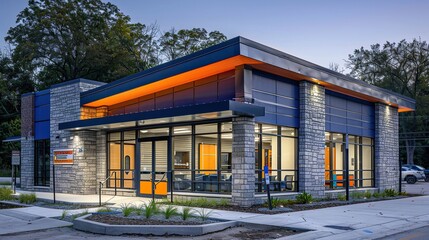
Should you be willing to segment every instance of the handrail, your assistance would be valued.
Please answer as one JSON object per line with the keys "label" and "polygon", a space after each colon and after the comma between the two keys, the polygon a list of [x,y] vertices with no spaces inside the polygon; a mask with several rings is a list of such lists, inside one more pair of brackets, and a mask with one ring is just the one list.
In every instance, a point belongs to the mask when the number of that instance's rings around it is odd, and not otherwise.
{"label": "handrail", "polygon": [[116,171],[112,172],[105,180],[99,182],[99,206],[101,206],[101,197],[102,193],[101,193],[102,191],[101,190],[103,186],[112,176],[113,174],[114,176],[115,193],[115,197],[117,194],[117,182]]}
{"label": "handrail", "polygon": [[[152,174],[151,177],[151,181],[153,181],[152,198],[152,200],[155,201],[155,193],[156,187],[162,180],[163,182],[163,180],[168,172],[167,170],[165,173],[164,171],[162,178],[159,180],[157,182],[155,178],[154,180]],[[152,172],[153,175],[155,173],[156,175],[156,172]]]}

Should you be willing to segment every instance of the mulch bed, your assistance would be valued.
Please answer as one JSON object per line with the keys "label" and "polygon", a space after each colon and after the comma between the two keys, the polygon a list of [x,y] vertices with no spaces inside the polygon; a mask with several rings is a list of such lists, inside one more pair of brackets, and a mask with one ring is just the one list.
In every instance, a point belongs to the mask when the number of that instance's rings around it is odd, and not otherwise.
{"label": "mulch bed", "polygon": [[198,222],[189,220],[183,221],[158,220],[156,219],[131,218],[123,217],[118,215],[104,214],[94,214],[90,216],[85,219],[89,220],[102,223],[114,225],[200,225],[205,223],[203,222]]}
{"label": "mulch bed", "polygon": [[[303,211],[308,210],[312,210],[324,208],[334,207],[354,204],[363,203],[373,202],[377,201],[390,200],[408,197],[410,196],[397,196],[399,197],[385,198],[378,198],[364,199],[352,200],[348,202],[346,201],[332,200],[334,201],[325,201],[315,202],[308,204],[294,204],[286,205],[283,207],[291,209],[289,212]],[[286,211],[261,211],[261,208],[267,208],[267,205],[254,205],[250,207],[243,207],[233,206],[227,205],[229,206],[222,206],[210,207],[218,210],[235,211],[248,213],[271,214],[278,214],[288,212]]]}
{"label": "mulch bed", "polygon": [[12,204],[2,203],[0,201],[0,209],[9,209],[16,208],[20,208],[23,206],[20,206]]}

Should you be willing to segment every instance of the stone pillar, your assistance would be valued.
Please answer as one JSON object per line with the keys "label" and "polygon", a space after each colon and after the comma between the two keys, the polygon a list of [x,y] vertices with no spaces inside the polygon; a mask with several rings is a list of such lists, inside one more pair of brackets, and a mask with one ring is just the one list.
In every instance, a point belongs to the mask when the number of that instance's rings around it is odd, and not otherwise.
{"label": "stone pillar", "polygon": [[325,145],[325,87],[306,81],[302,81],[300,84],[300,117],[299,140],[298,162],[299,180],[299,191],[309,193],[316,197],[324,197],[324,189],[325,151],[324,153]]}
{"label": "stone pillar", "polygon": [[21,188],[25,190],[34,190],[34,93],[30,93],[28,94],[22,95],[21,100]]}
{"label": "stone pillar", "polygon": [[[99,86],[98,84],[85,82],[79,79],[66,83],[55,85],[51,87],[50,106],[50,116],[51,166],[52,168],[53,155],[53,150],[58,149],[74,149],[74,165],[58,165],[55,167],[56,175],[56,191],[61,193],[84,194],[95,194],[97,187],[97,143],[96,132],[92,131],[78,131],[58,130],[59,123],[80,120],[81,113],[80,98],[80,93]],[[52,172],[51,168],[51,179],[53,180]],[[52,188],[52,180],[51,182],[51,190]]]}
{"label": "stone pillar", "polygon": [[375,157],[374,161],[375,173],[375,185],[381,192],[385,189],[395,189],[397,192],[399,188],[399,142],[398,109],[381,103],[375,103]]}
{"label": "stone pillar", "polygon": [[[97,183],[106,179],[106,167],[107,161],[106,150],[107,152],[106,145],[106,141],[107,135],[105,131],[100,131],[96,133],[96,140],[97,138],[96,146],[97,144],[96,154],[97,158],[96,159],[97,165],[96,170],[97,168]],[[97,194],[98,192],[98,187],[97,189]]]}
{"label": "stone pillar", "polygon": [[255,200],[255,152],[254,127],[255,125],[254,118],[248,117],[239,117],[233,119],[232,125],[233,131],[232,156],[232,204],[244,207],[248,207],[254,204]]}

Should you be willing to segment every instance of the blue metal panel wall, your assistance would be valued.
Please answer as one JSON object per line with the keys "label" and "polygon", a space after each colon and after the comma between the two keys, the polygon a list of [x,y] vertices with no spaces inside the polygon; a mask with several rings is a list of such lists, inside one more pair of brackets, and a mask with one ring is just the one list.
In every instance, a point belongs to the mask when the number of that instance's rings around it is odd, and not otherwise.
{"label": "blue metal panel wall", "polygon": [[372,103],[361,100],[337,93],[327,90],[326,89],[325,106],[326,113],[325,117],[326,123],[325,129],[330,132],[346,133],[354,135],[370,137],[374,137],[375,134],[374,129],[375,128],[374,121],[375,121],[374,114],[374,104]]}
{"label": "blue metal panel wall", "polygon": [[265,116],[256,118],[256,121],[266,123],[284,126],[295,127],[299,127],[299,87],[295,81],[278,76],[259,71],[253,70],[253,87],[252,91],[254,100],[256,105],[265,107]]}
{"label": "blue metal panel wall", "polygon": [[35,107],[34,116],[35,140],[48,139],[50,138],[50,93],[49,89],[41,91],[35,93]]}

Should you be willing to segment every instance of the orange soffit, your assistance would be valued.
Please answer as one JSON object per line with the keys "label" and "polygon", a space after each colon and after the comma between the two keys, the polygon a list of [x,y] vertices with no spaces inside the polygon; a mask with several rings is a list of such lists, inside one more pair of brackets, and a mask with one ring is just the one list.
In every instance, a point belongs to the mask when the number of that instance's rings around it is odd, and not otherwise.
{"label": "orange soffit", "polygon": [[145,85],[126,91],[89,103],[83,105],[86,106],[91,107],[108,106],[123,102],[143,96],[181,85],[201,79],[227,71],[232,70],[237,66],[245,64],[258,64],[262,63],[262,62],[246,57],[240,55],[233,57],[186,72],[170,77]]}

